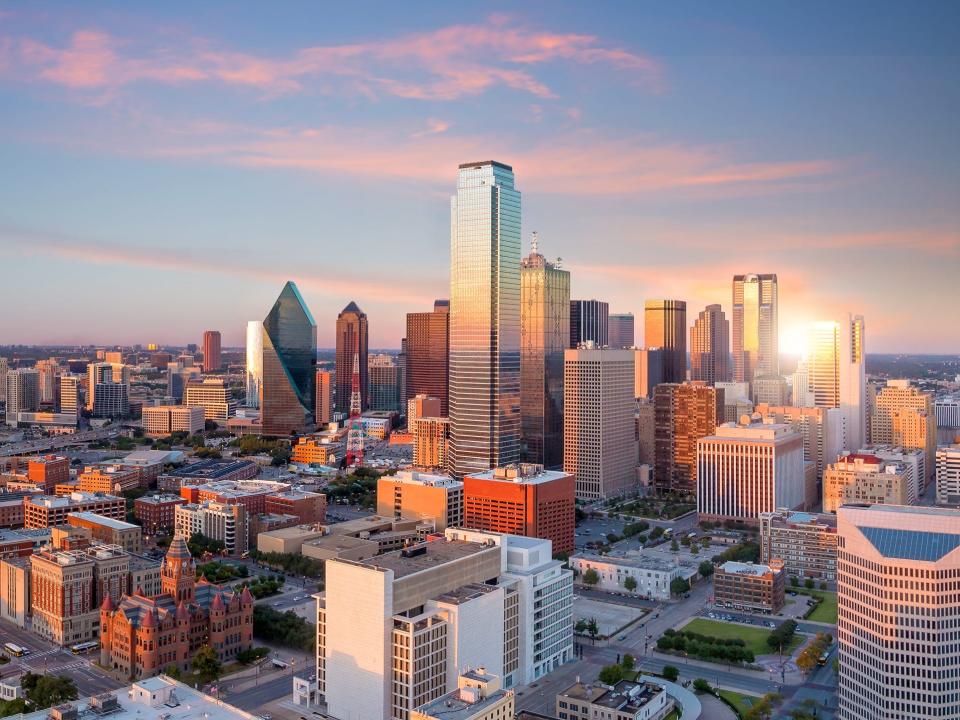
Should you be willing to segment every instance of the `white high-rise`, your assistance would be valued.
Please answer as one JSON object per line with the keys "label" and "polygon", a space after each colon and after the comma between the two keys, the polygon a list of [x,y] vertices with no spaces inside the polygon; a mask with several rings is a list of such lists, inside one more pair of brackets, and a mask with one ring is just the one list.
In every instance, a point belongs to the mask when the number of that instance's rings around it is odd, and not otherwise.
{"label": "white high-rise", "polygon": [[263,375],[263,347],[262,343],[263,325],[261,321],[254,320],[247,323],[246,338],[246,407],[256,408],[260,407],[260,397]]}
{"label": "white high-rise", "polygon": [[938,508],[887,505],[859,506],[850,505],[839,508],[837,569],[839,665],[839,720],[943,720],[960,717],[960,646],[957,635],[960,624],[960,602],[956,602],[960,572],[960,511]]}
{"label": "white high-rise", "polygon": [[842,411],[844,426],[844,449],[855,451],[866,442],[866,398],[864,336],[864,320],[862,316],[848,315],[843,322],[832,321],[816,322],[811,325],[808,332],[807,364],[808,386],[814,407],[838,408]]}
{"label": "white high-rise", "polygon": [[457,193],[451,200],[451,281],[449,336],[449,368],[450,470],[455,478],[520,461],[520,299],[521,199],[511,167],[493,160],[464,164],[459,167]]}

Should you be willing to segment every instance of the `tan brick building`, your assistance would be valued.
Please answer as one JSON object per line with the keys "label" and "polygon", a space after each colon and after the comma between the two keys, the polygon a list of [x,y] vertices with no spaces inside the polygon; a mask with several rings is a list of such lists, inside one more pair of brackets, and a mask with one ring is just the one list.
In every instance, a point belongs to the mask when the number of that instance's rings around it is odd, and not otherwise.
{"label": "tan brick building", "polygon": [[43,528],[66,524],[69,513],[88,511],[120,520],[125,519],[125,499],[118,497],[97,493],[72,492],[68,495],[59,497],[40,495],[25,497],[23,502],[24,514],[24,527],[29,528]]}
{"label": "tan brick building", "polygon": [[729,561],[717,567],[714,576],[714,602],[718,605],[731,608],[770,613],[777,613],[784,606],[785,576],[783,562],[779,560],[771,560],[769,565],[762,565]]}

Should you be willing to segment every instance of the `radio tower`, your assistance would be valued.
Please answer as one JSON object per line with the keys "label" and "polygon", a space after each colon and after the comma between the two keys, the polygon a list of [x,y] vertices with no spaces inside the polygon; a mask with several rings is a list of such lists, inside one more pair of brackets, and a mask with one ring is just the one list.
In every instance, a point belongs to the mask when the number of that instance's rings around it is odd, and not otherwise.
{"label": "radio tower", "polygon": [[349,425],[346,450],[347,450],[346,461],[347,466],[363,467],[364,433],[361,417],[362,406],[360,384],[359,353],[358,347],[355,346],[352,371],[350,408]]}

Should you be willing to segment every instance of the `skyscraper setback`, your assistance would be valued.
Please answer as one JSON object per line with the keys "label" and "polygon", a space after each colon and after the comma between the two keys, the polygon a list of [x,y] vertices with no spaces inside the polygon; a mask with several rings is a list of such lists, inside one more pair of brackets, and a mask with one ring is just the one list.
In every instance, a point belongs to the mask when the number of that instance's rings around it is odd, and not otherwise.
{"label": "skyscraper setback", "polygon": [[428,395],[440,399],[441,407],[440,415],[446,416],[448,412],[448,389],[449,363],[448,359],[450,306],[449,300],[439,299],[434,302],[433,310],[429,312],[406,313],[405,393],[404,402],[420,395]]}
{"label": "skyscraper setback", "polygon": [[460,480],[467,474],[517,462],[520,454],[520,291],[521,196],[515,186],[512,168],[495,160],[464,164],[459,167],[457,193],[451,200],[451,268],[449,409],[451,425],[450,466],[453,476]]}
{"label": "skyscraper setback", "polygon": [[719,304],[712,304],[699,314],[690,331],[691,380],[705,382],[709,385],[730,380],[729,345],[729,324]]}
{"label": "skyscraper setback", "polygon": [[662,364],[661,381],[667,383],[678,383],[686,381],[686,339],[687,335],[686,302],[681,300],[656,300],[646,300],[644,321],[645,333],[644,343],[646,348],[660,348]]}
{"label": "skyscraper setback", "polygon": [[733,295],[732,339],[734,382],[752,382],[755,375],[779,375],[778,340],[778,286],[776,274],[746,274],[733,276]]}
{"label": "skyscraper setback", "polygon": [[367,384],[368,370],[368,323],[366,314],[352,301],[339,313],[336,324],[336,363],[335,368],[336,390],[335,402],[338,412],[349,413],[350,409],[352,370],[354,363],[354,354],[358,353],[360,377],[361,410],[368,409],[368,388]]}
{"label": "skyscraper setback", "polygon": [[284,287],[262,325],[262,358],[261,419],[264,435],[288,435],[301,429],[311,420],[315,400],[314,381],[316,358],[316,324],[295,284],[291,280]]}
{"label": "skyscraper setback", "polygon": [[563,464],[563,401],[564,353],[570,332],[570,274],[556,263],[549,262],[538,252],[536,235],[531,252],[521,263],[521,357],[521,429],[522,457],[525,462],[540,464],[550,469]]}

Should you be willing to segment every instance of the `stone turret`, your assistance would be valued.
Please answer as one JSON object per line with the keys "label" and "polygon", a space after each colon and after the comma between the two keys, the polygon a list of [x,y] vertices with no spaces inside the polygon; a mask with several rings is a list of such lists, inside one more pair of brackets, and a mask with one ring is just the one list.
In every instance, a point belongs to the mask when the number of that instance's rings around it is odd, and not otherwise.
{"label": "stone turret", "polygon": [[193,602],[195,598],[196,569],[194,561],[184,538],[178,535],[174,538],[164,559],[161,571],[161,580],[162,592],[173,596],[175,602]]}

